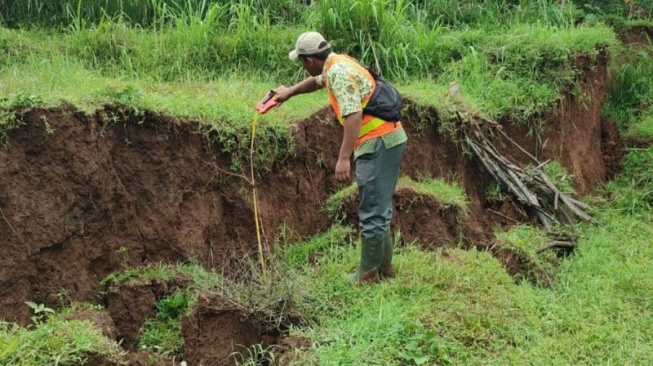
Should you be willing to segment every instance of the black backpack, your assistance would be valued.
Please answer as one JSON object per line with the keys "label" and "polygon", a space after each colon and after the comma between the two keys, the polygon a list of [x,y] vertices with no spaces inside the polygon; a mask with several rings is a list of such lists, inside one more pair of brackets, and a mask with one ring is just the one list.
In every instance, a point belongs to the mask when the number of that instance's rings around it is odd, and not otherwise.
{"label": "black backpack", "polygon": [[402,99],[401,95],[395,87],[382,78],[372,70],[363,65],[376,81],[376,86],[371,97],[363,111],[363,112],[379,118],[389,122],[398,122],[401,118]]}
{"label": "black backpack", "polygon": [[357,60],[348,56],[352,60],[368,71],[375,80],[376,82],[376,86],[371,97],[363,111],[363,112],[388,122],[398,122],[401,118],[402,97],[397,89],[380,76],[374,71]]}

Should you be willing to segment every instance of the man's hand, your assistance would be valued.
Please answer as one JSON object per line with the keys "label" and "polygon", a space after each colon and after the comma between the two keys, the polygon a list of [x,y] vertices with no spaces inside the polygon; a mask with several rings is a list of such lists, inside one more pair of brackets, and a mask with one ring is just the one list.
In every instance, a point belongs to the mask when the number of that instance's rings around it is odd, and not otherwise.
{"label": "man's hand", "polygon": [[336,165],[335,173],[337,181],[346,181],[350,180],[351,167],[351,163],[349,159],[339,159]]}
{"label": "man's hand", "polygon": [[277,102],[282,103],[286,101],[292,97],[292,94],[291,89],[286,87],[282,85],[274,89],[275,93],[274,97],[273,95],[274,100],[279,101]]}
{"label": "man's hand", "polygon": [[315,77],[309,77],[304,80],[300,82],[289,88],[282,85],[275,89],[275,95],[273,98],[280,103],[284,102],[296,95],[313,92],[319,89],[323,88],[323,86],[318,84]]}
{"label": "man's hand", "polygon": [[343,138],[338,157],[335,174],[338,181],[346,181],[350,179],[351,167],[350,159],[354,149],[359,132],[362,119],[362,112],[356,112],[345,116]]}

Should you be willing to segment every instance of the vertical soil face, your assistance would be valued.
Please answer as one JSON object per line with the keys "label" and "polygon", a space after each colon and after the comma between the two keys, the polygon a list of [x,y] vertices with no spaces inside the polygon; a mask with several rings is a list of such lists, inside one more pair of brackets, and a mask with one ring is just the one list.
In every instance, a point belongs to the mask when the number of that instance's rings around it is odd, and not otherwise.
{"label": "vertical soil face", "polygon": [[139,283],[131,283],[127,282],[122,284],[119,288],[109,291],[106,297],[108,310],[117,328],[117,339],[123,340],[121,344],[124,348],[132,350],[137,343],[140,330],[147,318],[153,318],[155,314],[155,306],[156,298],[150,285]]}
{"label": "vertical soil face", "polygon": [[[0,249],[0,318],[25,324],[31,315],[25,301],[35,301],[55,308],[58,303],[56,294],[65,291],[71,300],[92,300],[102,278],[121,269],[162,261],[175,261],[193,256],[209,267],[223,267],[227,256],[254,253],[256,246],[250,184],[229,172],[229,157],[221,154],[222,149],[198,133],[197,125],[154,114],[134,117],[113,106],[87,116],[65,106],[55,109],[27,110],[19,116],[26,125],[10,134],[8,147],[0,151]],[[401,229],[405,236],[433,246],[448,245],[462,239],[471,246],[489,247],[492,241],[491,227],[497,223],[508,225],[525,220],[510,203],[489,204],[485,193],[490,177],[480,164],[463,153],[463,146],[440,133],[436,111],[418,107],[408,101],[404,121],[410,140],[401,173],[417,180],[424,176],[454,180],[463,186],[470,200],[469,213],[466,217],[434,200],[416,200],[415,191],[398,191],[393,226]],[[342,132],[327,107],[311,117],[293,125],[297,156],[270,163],[271,171],[258,181],[257,189],[265,239],[270,243],[285,225],[292,240],[307,237],[326,229],[332,223],[322,206],[328,196],[342,187],[333,174]],[[522,147],[542,160],[556,159],[574,174],[574,185],[582,195],[606,178],[606,145],[602,141],[610,127],[599,119],[605,88],[605,59],[602,55],[596,65],[580,58],[579,63],[585,75],[579,83],[583,96],[566,96],[538,139],[529,135],[526,127],[507,125],[506,130]],[[188,361],[224,360],[234,347],[216,346],[216,342],[260,342],[260,332],[235,311],[207,302],[183,322]],[[105,299],[119,335],[127,347],[136,345],[139,325],[152,312],[158,291],[146,286],[128,286]],[[521,163],[530,162],[523,152],[505,141],[496,141],[503,154]],[[356,220],[356,202],[350,202],[347,211],[353,224]],[[46,133],[45,122],[56,131],[52,134]]]}
{"label": "vertical soil face", "polygon": [[[208,263],[229,251],[241,249],[248,239],[249,207],[247,199],[236,194],[224,195],[220,188],[220,174],[214,167],[216,160],[212,147],[205,138],[192,132],[193,128],[164,118],[145,116],[146,122],[140,125],[123,116],[125,123],[104,125],[105,113],[119,115],[117,110],[100,111],[97,116],[85,116],[65,108],[53,110],[32,110],[23,115],[25,126],[9,137],[10,146],[0,152],[0,205],[3,214],[0,229],[3,233],[0,281],[0,316],[9,320],[27,321],[29,313],[23,302],[30,299],[55,306],[55,294],[64,290],[75,300],[91,299],[100,279],[114,270],[158,261],[182,259],[195,254]],[[43,126],[45,119],[57,131],[49,136]]]}
{"label": "vertical soil face", "polygon": [[189,365],[231,365],[235,364],[234,352],[241,352],[245,357],[249,356],[247,348],[251,345],[260,343],[259,331],[253,323],[249,321],[246,315],[223,300],[215,299],[203,299],[193,313],[183,319],[182,325],[185,347],[185,355]]}

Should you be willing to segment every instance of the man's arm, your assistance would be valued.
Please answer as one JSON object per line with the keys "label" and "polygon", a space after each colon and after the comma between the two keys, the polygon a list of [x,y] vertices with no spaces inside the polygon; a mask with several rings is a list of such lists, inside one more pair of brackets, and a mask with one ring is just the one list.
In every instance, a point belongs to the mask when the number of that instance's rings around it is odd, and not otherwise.
{"label": "man's arm", "polygon": [[345,181],[350,179],[351,171],[351,164],[350,159],[355,147],[355,143],[358,138],[358,136],[362,122],[362,112],[357,112],[349,114],[345,117],[342,143],[341,144],[338,160],[335,173],[336,175],[336,179],[340,181]]}
{"label": "man's arm", "polygon": [[280,102],[284,102],[294,96],[301,94],[310,93],[323,88],[323,85],[318,84],[316,77],[311,76],[289,88],[282,86],[278,87],[275,91],[276,93],[274,99]]}

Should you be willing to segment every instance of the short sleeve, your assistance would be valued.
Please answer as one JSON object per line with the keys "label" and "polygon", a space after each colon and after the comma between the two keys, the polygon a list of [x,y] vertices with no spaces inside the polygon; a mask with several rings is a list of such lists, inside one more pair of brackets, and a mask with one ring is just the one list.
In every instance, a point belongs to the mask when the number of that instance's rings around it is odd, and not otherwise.
{"label": "short sleeve", "polygon": [[324,74],[321,74],[315,77],[316,84],[317,83],[320,87],[324,87]]}
{"label": "short sleeve", "polygon": [[328,76],[329,80],[330,91],[336,100],[340,109],[340,115],[343,117],[353,113],[362,111],[361,99],[362,99],[360,86],[353,72],[343,67],[338,67],[334,66],[330,71]]}

